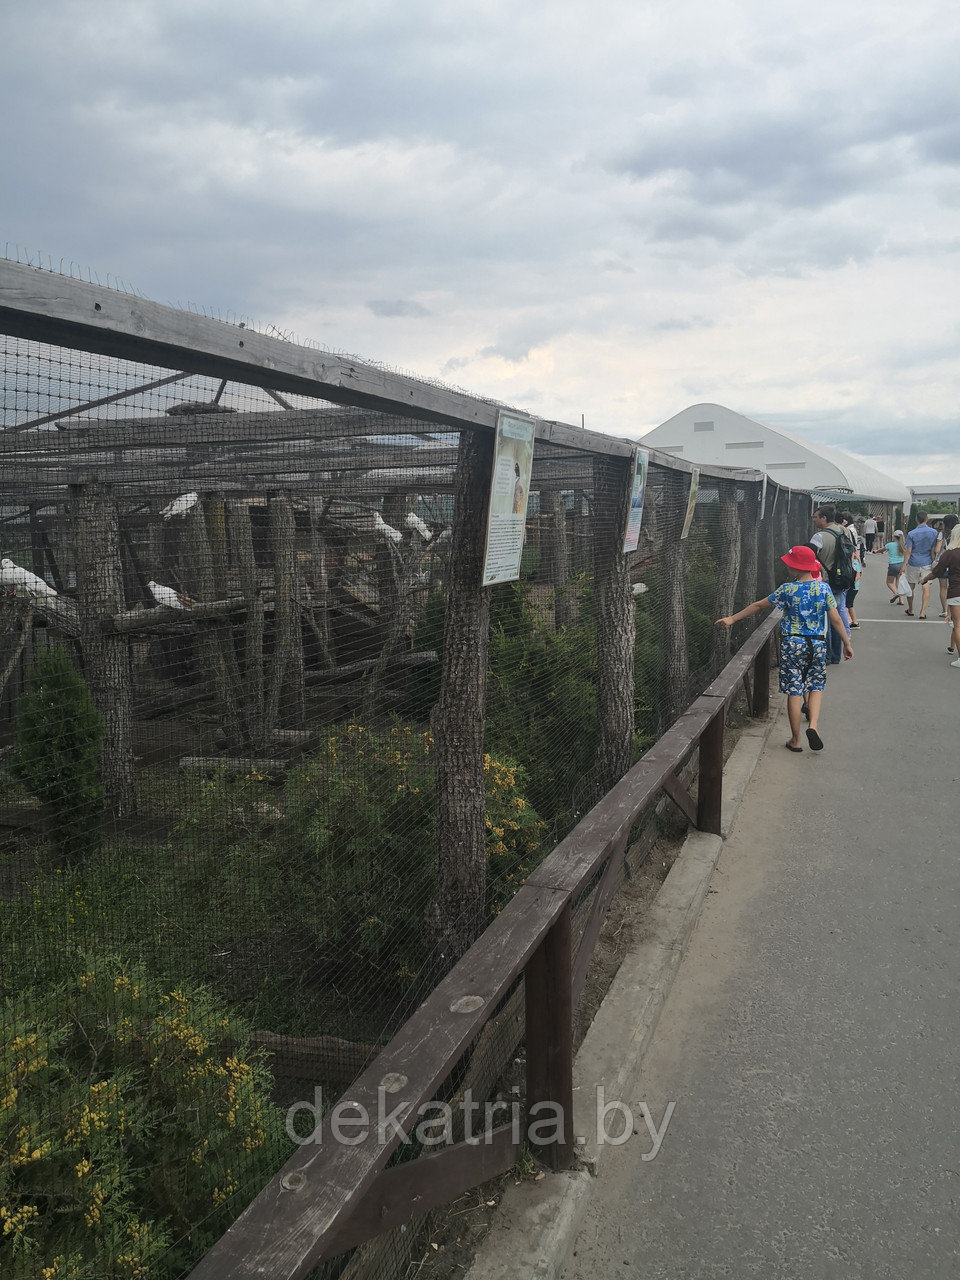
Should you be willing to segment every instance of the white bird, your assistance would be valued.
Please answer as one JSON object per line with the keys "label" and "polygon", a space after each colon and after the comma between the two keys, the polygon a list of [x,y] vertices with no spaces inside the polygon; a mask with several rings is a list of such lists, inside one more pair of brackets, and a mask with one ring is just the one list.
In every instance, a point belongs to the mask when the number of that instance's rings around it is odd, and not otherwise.
{"label": "white bird", "polygon": [[374,511],[374,527],[377,534],[397,544],[401,543],[402,539],[402,534],[396,529],[385,522],[377,511]]}
{"label": "white bird", "polygon": [[432,538],[432,532],[427,524],[413,512],[409,512],[406,517],[405,521],[406,527],[417,532],[425,542],[429,542]]}
{"label": "white bird", "polygon": [[151,580],[146,584],[158,605],[181,610],[195,603],[188,597],[167,586],[162,585]]}
{"label": "white bird", "polygon": [[632,594],[635,596],[639,596],[646,593],[649,589],[648,585],[642,582],[638,582],[632,585]]}
{"label": "white bird", "polygon": [[41,578],[33,573],[17,565],[9,559],[5,558],[0,561],[0,586],[11,588],[16,592],[23,592],[35,599],[56,597],[59,593]]}
{"label": "white bird", "polygon": [[179,496],[168,504],[161,512],[162,519],[167,520],[184,515],[198,502],[199,496],[197,492],[189,492]]}

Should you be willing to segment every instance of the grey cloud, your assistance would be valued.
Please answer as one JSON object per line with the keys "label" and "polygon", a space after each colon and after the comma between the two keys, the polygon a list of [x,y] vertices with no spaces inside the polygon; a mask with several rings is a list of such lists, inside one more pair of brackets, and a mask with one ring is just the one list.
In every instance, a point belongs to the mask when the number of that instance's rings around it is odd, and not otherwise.
{"label": "grey cloud", "polygon": [[850,409],[799,414],[748,412],[749,416],[815,442],[870,457],[881,455],[920,455],[956,452],[960,435],[960,422],[919,412],[915,417],[902,417],[871,405],[858,405]]}
{"label": "grey cloud", "polygon": [[431,312],[421,304],[415,301],[398,299],[399,300],[374,300],[367,302],[367,306],[374,315],[384,318],[405,317],[413,318],[429,316]]}

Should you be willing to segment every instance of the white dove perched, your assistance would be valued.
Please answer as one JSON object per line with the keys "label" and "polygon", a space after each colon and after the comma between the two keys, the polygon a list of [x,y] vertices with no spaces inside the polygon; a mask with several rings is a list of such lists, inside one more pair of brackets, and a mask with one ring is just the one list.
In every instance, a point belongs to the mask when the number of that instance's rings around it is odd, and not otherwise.
{"label": "white dove perched", "polygon": [[151,580],[146,584],[157,604],[171,608],[181,610],[194,603],[194,602],[174,589]]}
{"label": "white dove perched", "polygon": [[409,512],[406,517],[405,521],[406,527],[417,532],[425,542],[429,542],[432,538],[432,532],[427,524],[413,512]]}
{"label": "white dove perched", "polygon": [[160,513],[163,519],[167,520],[184,515],[197,503],[199,496],[197,492],[189,492],[179,496],[168,504]]}
{"label": "white dove perched", "polygon": [[402,541],[402,534],[396,529],[385,522],[377,511],[374,511],[374,527],[377,534],[397,544]]}
{"label": "white dove perched", "polygon": [[17,565],[9,559],[5,558],[0,561],[0,586],[12,589],[17,592],[24,593],[35,599],[56,597],[58,592],[37,575]]}

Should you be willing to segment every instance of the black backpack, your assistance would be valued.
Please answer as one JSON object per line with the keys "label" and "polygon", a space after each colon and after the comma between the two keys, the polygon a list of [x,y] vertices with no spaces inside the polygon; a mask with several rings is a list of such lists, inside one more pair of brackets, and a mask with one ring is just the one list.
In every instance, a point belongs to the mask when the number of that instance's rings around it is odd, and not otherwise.
{"label": "black backpack", "polygon": [[846,535],[838,533],[834,530],[827,529],[836,539],[835,555],[833,564],[827,572],[827,581],[833,592],[846,591],[852,589],[856,581],[856,571],[853,561],[854,551],[851,541]]}

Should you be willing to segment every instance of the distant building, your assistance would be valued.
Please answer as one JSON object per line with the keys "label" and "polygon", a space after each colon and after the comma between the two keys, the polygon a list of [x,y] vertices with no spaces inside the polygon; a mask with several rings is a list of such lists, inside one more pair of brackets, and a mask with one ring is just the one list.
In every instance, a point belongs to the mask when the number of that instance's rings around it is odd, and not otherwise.
{"label": "distant building", "polygon": [[930,501],[947,502],[953,503],[960,513],[960,484],[948,485],[938,486],[913,486],[912,490],[914,506],[923,509]]}
{"label": "distant building", "polygon": [[911,503],[909,487],[839,450],[799,438],[783,430],[755,421],[718,404],[692,405],[644,435],[641,443],[696,464],[754,468],[765,472],[783,486],[813,494],[814,498],[863,501],[891,509]]}

